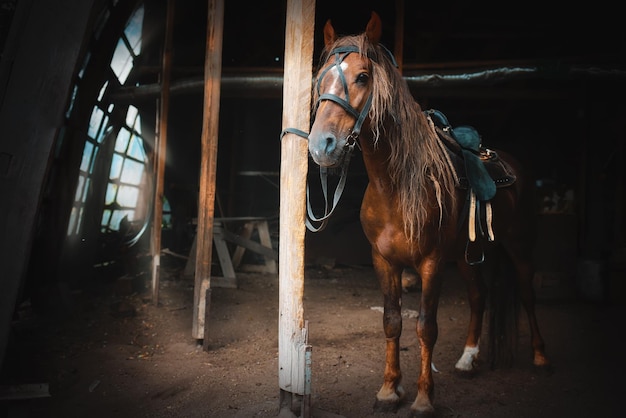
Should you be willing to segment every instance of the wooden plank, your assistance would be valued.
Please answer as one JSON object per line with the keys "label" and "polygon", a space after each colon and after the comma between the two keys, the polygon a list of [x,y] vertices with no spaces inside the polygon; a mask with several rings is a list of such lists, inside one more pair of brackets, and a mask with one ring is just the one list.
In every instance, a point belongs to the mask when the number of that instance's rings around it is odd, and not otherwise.
{"label": "wooden plank", "polygon": [[278,260],[278,256],[277,252],[270,247],[265,246],[260,243],[245,238],[227,230],[222,230],[221,233],[223,235],[224,239],[237,245],[243,248],[250,250],[263,256],[274,260]]}
{"label": "wooden plank", "polygon": [[[234,269],[226,243],[223,234],[225,232],[221,226],[214,225],[213,241],[215,246],[219,262],[224,278],[229,285],[226,287],[231,287],[236,288],[236,277]],[[213,283],[211,283],[212,287]]]}
{"label": "wooden plank", "polygon": [[[233,254],[232,260],[234,267],[239,267],[242,261],[246,248],[241,246],[237,246]],[[250,239],[254,228],[253,222],[246,222],[242,227],[238,235],[245,239]]]}
{"label": "wooden plank", "polygon": [[[255,223],[257,227],[259,238],[260,243],[265,247],[269,248],[273,248],[269,231],[268,221],[260,221]],[[277,273],[277,266],[278,254],[273,251],[276,257],[265,257],[265,266],[268,273]]]}
{"label": "wooden plank", "polygon": [[164,195],[164,177],[167,146],[167,136],[170,94],[170,86],[172,59],[172,50],[175,6],[175,0],[168,0],[167,9],[165,43],[162,59],[160,107],[158,117],[158,131],[156,136],[155,175],[155,188],[153,205],[154,211],[151,233],[152,267],[152,303],[158,306],[158,299],[161,245],[162,219],[162,214]]}
{"label": "wooden plank", "polygon": [[207,37],[205,67],[204,106],[201,145],[201,159],[196,256],[192,336],[197,339],[202,339],[206,336],[204,331],[206,318],[204,312],[206,304],[206,292],[202,291],[202,283],[208,280],[210,288],[210,281],[212,250],[214,209],[216,191],[215,187],[220,99],[220,89],[222,58],[223,28],[224,0],[208,0]]}
{"label": "wooden plank", "polygon": [[[281,141],[280,196],[279,281],[279,379],[281,407],[289,406],[290,394],[304,395],[304,357],[298,354],[302,351],[297,348],[304,343],[303,295],[304,285],[305,193],[308,164],[308,153],[306,140],[294,134],[286,134]],[[282,128],[296,128],[308,132],[310,119],[312,67],[314,36],[315,0],[288,0],[286,21]]]}

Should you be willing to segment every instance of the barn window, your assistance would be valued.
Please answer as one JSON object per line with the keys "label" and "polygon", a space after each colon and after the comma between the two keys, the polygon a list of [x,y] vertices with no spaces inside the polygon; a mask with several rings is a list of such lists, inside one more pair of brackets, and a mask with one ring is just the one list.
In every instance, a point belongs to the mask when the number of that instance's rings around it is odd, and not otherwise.
{"label": "barn window", "polygon": [[[144,9],[142,4],[132,14],[118,40],[110,62],[110,70],[100,89],[92,109],[87,129],[74,199],[67,230],[68,235],[80,236],[90,199],[102,199],[100,230],[104,233],[119,231],[134,223],[143,223],[148,216],[147,199],[151,192],[147,175],[149,159],[144,148],[144,139],[141,127],[141,118],[139,110],[131,105],[117,105],[107,101],[107,93],[113,87],[119,87],[127,82],[134,66],[135,60],[141,52]],[[88,64],[93,54],[87,53],[73,90],[68,112],[68,117],[74,108]],[[95,39],[101,35],[102,29],[112,14],[108,10],[100,14],[100,20],[96,25]],[[98,186],[95,181],[107,173],[109,177],[105,186]]]}

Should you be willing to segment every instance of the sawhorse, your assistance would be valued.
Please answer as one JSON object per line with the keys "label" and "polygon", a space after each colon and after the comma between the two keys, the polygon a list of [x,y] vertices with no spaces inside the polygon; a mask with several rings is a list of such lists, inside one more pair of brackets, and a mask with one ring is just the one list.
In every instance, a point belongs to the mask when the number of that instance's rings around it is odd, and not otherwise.
{"label": "sawhorse", "polygon": [[[228,218],[214,218],[213,229],[213,241],[221,270],[222,276],[211,276],[211,287],[218,287],[237,288],[235,269],[252,272],[276,274],[278,255],[272,246],[267,219],[256,217],[232,217]],[[189,277],[194,274],[196,258],[196,236],[194,239],[184,274]],[[246,250],[262,255],[265,263],[261,265],[253,264],[242,265],[242,261]],[[239,232],[235,233],[225,227],[226,224],[241,224]],[[236,245],[232,258],[228,248],[227,241]],[[257,229],[259,242],[254,241],[250,238]]]}

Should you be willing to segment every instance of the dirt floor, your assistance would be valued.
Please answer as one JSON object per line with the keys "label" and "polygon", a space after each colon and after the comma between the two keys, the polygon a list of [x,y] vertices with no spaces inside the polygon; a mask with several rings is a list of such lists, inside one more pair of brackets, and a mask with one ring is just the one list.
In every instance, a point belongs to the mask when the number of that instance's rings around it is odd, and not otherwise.
{"label": "dirt floor", "polygon": [[[271,417],[279,414],[278,359],[278,278],[274,275],[238,273],[239,289],[214,288],[211,299],[209,351],[191,337],[193,281],[182,277],[182,266],[170,261],[162,276],[159,307],[153,306],[147,286],[136,280],[97,281],[92,289],[69,294],[71,310],[63,315],[37,315],[24,304],[16,319],[3,374],[4,392],[31,383],[48,385],[49,396],[38,399],[0,401],[2,417]],[[521,321],[518,359],[511,369],[491,370],[483,364],[480,374],[470,379],[455,375],[453,366],[463,349],[468,309],[462,283],[453,271],[446,270],[444,290],[439,312],[439,336],[434,359],[439,372],[435,375],[437,416],[444,417],[623,417],[624,363],[621,358],[625,313],[624,304],[601,305],[581,300],[566,282],[539,288],[538,315],[554,370],[551,375],[536,373],[531,366],[526,321]],[[305,276],[305,317],[309,322],[312,357],[312,417],[382,417],[405,416],[415,396],[418,362],[418,343],[414,332],[420,291],[405,294],[401,360],[407,397],[397,414],[372,412],[375,394],[382,382],[384,339],[382,331],[381,297],[372,269],[367,266],[308,267]]]}

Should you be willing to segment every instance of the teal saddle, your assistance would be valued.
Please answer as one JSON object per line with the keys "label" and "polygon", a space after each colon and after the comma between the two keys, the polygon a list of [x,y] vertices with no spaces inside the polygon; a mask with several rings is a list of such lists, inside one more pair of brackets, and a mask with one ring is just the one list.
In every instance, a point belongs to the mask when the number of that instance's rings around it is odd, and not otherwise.
{"label": "teal saddle", "polygon": [[497,188],[509,186],[515,182],[516,178],[508,164],[499,158],[496,152],[482,146],[480,135],[476,129],[466,125],[458,126],[453,128],[444,114],[440,111],[431,109],[425,112],[432,120],[441,139],[448,149],[460,183],[460,187],[473,190],[477,200],[485,202],[491,200],[495,196]]}
{"label": "teal saddle", "polygon": [[470,126],[460,126],[452,128],[444,114],[437,110],[424,111],[430,118],[435,126],[435,130],[448,152],[459,182],[458,187],[468,190],[464,209],[459,220],[459,229],[468,218],[468,241],[466,246],[465,255],[466,262],[472,266],[484,262],[485,256],[481,240],[476,239],[477,235],[492,241],[496,238],[491,227],[492,220],[491,201],[495,196],[498,188],[512,185],[517,180],[514,172],[508,164],[494,151],[482,146],[480,136],[476,129]]}

